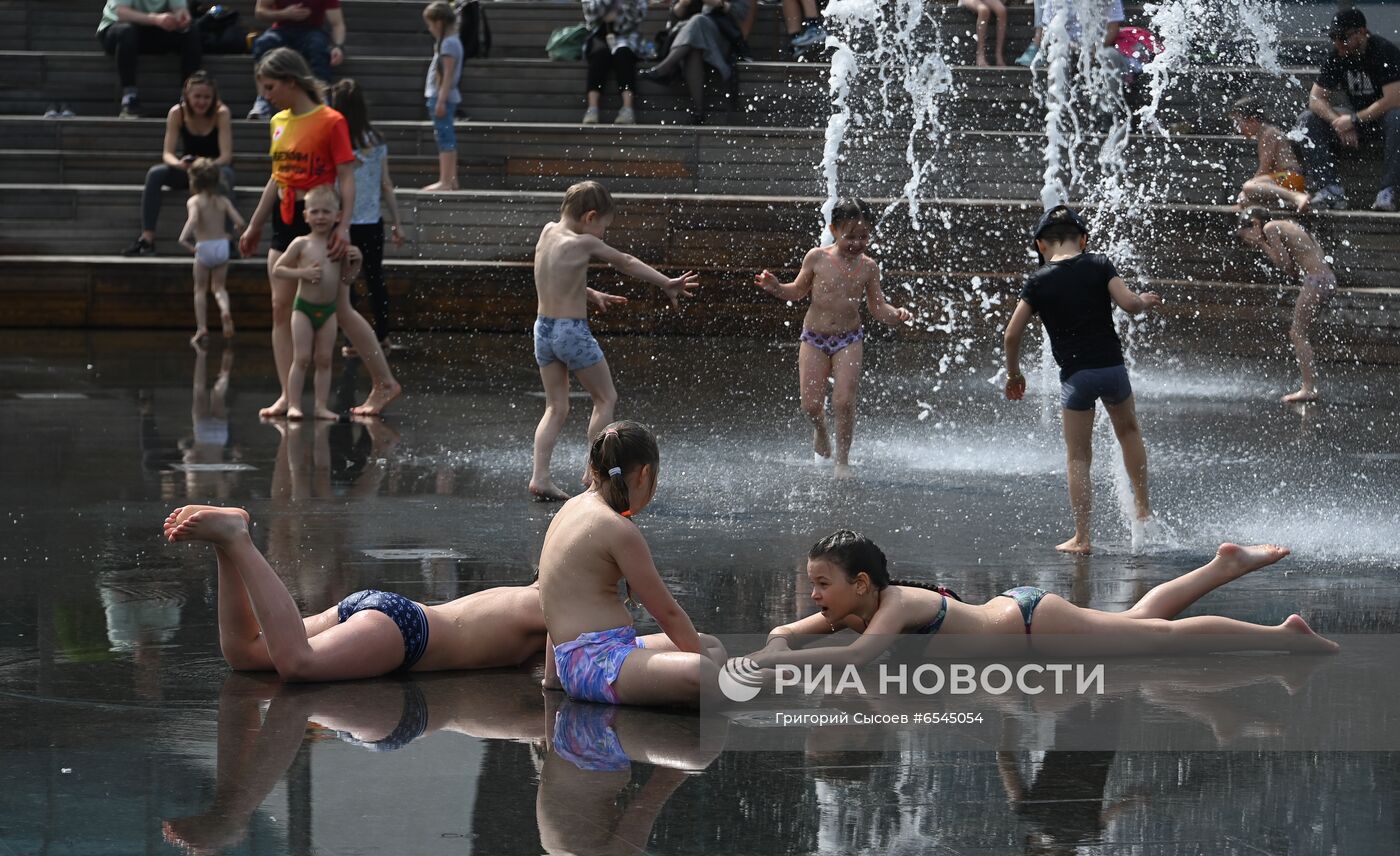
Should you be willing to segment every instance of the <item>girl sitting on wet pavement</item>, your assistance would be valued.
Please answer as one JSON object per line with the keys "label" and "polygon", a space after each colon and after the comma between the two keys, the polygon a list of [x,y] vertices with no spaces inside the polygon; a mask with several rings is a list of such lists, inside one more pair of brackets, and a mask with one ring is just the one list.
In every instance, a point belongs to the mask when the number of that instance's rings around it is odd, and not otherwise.
{"label": "girl sitting on wet pavement", "polygon": [[[767,646],[747,657],[757,669],[781,665],[866,664],[882,654],[903,634],[1029,635],[1033,634],[1117,634],[1120,642],[1127,636],[1231,636],[1234,650],[1295,650],[1321,653],[1335,651],[1339,646],[1317,634],[1295,613],[1275,627],[1216,616],[1173,618],[1209,592],[1248,573],[1274,563],[1288,555],[1288,549],[1273,545],[1240,546],[1226,542],[1208,564],[1153,588],[1125,612],[1115,613],[1080,607],[1055,594],[1029,586],[1015,587],[981,605],[967,604],[949,589],[928,583],[891,580],[884,553],[869,539],[850,530],[841,530],[817,542],[808,553],[807,573],[812,585],[811,597],[820,612],[770,630]],[[792,644],[802,638],[835,633],[847,628],[859,635],[849,645],[792,650]]]}
{"label": "girl sitting on wet pavement", "polygon": [[546,633],[537,584],[490,588],[443,604],[422,605],[395,593],[369,590],[353,593],[332,608],[303,619],[288,589],[255,546],[249,532],[249,514],[242,509],[192,505],[175,509],[164,522],[164,535],[169,542],[205,541],[214,545],[218,563],[218,607],[220,647],[231,668],[244,671],[275,671],[286,681],[331,681],[369,678],[391,673],[491,668],[517,666],[543,649]]}
{"label": "girl sitting on wet pavement", "polygon": [[[655,495],[659,463],[657,443],[649,430],[636,422],[623,421],[610,424],[592,441],[587,459],[591,488],[566,502],[555,516],[546,533],[540,560],[540,599],[549,633],[544,684],[549,689],[561,688],[574,699],[616,704],[697,706],[703,690],[717,687],[717,664],[724,662],[725,651],[717,639],[697,633],[689,617],[676,601],[656,569],[644,536],[630,518],[645,509]],[[630,594],[646,608],[664,632],[638,638],[630,612],[618,597],[618,582],[625,579]]]}

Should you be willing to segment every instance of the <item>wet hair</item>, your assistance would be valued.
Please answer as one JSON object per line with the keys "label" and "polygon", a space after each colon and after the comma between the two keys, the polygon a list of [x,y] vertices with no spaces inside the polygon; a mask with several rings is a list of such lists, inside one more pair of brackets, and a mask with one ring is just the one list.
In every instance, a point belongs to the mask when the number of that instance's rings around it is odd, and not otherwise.
{"label": "wet hair", "polygon": [[210,158],[202,157],[196,159],[190,164],[188,172],[190,191],[192,195],[207,192],[218,192],[222,176],[219,166]]}
{"label": "wet hair", "polygon": [[1229,111],[1230,115],[1248,119],[1256,119],[1265,122],[1266,116],[1264,101],[1260,96],[1250,95],[1238,99],[1232,103]]}
{"label": "wet hair", "polygon": [[221,105],[218,87],[214,77],[205,70],[196,70],[184,81],[179,104],[183,113],[188,107],[187,98],[192,87],[200,85],[208,86],[211,90],[213,96],[210,106],[204,115],[205,119],[216,115]]}
{"label": "wet hair", "polygon": [[655,470],[659,463],[659,451],[654,437],[648,428],[636,422],[623,420],[609,424],[593,441],[588,452],[588,469],[595,489],[609,506],[620,514],[628,517],[631,503],[625,477],[638,467],[649,465]]}
{"label": "wet hair", "polygon": [[361,147],[370,147],[382,144],[383,138],[369,120],[367,104],[360,86],[353,78],[346,78],[337,82],[330,87],[327,94],[329,105],[345,117],[352,144]]}
{"label": "wet hair", "polygon": [[1077,221],[1073,212],[1066,207],[1060,206],[1049,213],[1048,217],[1049,223],[1037,236],[1037,240],[1052,244],[1077,241],[1079,237],[1088,235]]}
{"label": "wet hair", "polygon": [[846,197],[837,201],[831,212],[831,225],[836,228],[849,222],[858,221],[873,226],[876,220],[872,207],[864,200],[858,197]]}
{"label": "wet hair", "polygon": [[599,216],[605,217],[613,212],[615,207],[611,194],[600,182],[588,180],[571,185],[566,192],[560,210],[565,215],[577,220],[590,211],[597,212]]}
{"label": "wet hair", "polygon": [[305,208],[310,209],[315,203],[329,202],[336,210],[340,210],[340,197],[333,185],[329,184],[322,184],[307,191],[305,198]]}
{"label": "wet hair", "polygon": [[882,590],[891,585],[919,588],[937,592],[961,601],[957,594],[946,588],[929,582],[891,579],[888,570],[886,557],[882,550],[868,538],[851,530],[842,529],[837,531],[815,543],[809,551],[807,559],[828,561],[841,569],[852,582],[861,572],[865,572],[877,590]]}
{"label": "wet hair", "polygon": [[[457,14],[451,3],[440,0],[436,0],[428,4],[423,13],[425,22],[445,24],[449,31],[457,26],[458,19]],[[435,43],[434,56],[435,61],[440,55],[443,38],[447,35],[445,30],[443,37],[439,37]],[[440,61],[437,65],[436,83],[441,83],[443,73]]]}
{"label": "wet hair", "polygon": [[324,84],[314,76],[305,59],[297,51],[284,47],[279,47],[270,51],[259,60],[255,67],[255,77],[295,83],[315,102],[319,104],[324,103]]}

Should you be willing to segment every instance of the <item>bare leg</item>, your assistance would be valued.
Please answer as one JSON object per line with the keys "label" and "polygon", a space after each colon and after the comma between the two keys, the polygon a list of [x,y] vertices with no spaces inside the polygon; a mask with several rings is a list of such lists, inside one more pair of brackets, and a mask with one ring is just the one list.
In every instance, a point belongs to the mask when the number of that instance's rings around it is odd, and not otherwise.
{"label": "bare leg", "polygon": [[1282,396],[1284,402],[1300,402],[1317,400],[1319,395],[1314,365],[1314,353],[1308,334],[1311,327],[1320,313],[1322,302],[1321,292],[1310,286],[1303,286],[1296,301],[1293,321],[1289,331],[1289,338],[1293,345],[1302,378],[1302,386],[1298,391]]}
{"label": "bare leg", "polygon": [[289,420],[300,420],[304,416],[301,406],[302,394],[306,372],[312,366],[315,334],[309,318],[303,312],[294,312],[290,324],[293,340],[293,355],[286,382],[285,394],[287,402],[286,415]]}
{"label": "bare leg", "polygon": [[613,687],[620,703],[650,706],[698,706],[703,693],[712,693],[718,688],[718,667],[709,656],[676,651],[655,651],[643,648],[631,652],[624,661]]}
{"label": "bare leg", "polygon": [[618,397],[606,358],[594,365],[578,371],[573,374],[591,397],[593,406],[588,428],[588,439],[590,444],[613,419]]}
{"label": "bare leg", "polygon": [[227,262],[211,271],[212,277],[211,284],[213,293],[216,303],[220,310],[222,334],[226,340],[236,335],[230,309],[230,302],[226,287],[226,281],[229,268]]}
{"label": "bare leg", "polygon": [[983,0],[995,16],[997,20],[995,51],[995,64],[1002,67],[1007,65],[1004,54],[1004,49],[1008,23],[1007,10],[1002,0]]}
{"label": "bare leg", "polygon": [[566,500],[570,496],[555,485],[550,474],[550,465],[553,451],[569,411],[569,381],[568,370],[563,363],[555,361],[539,368],[545,392],[545,410],[534,435],[533,469],[529,487],[530,493],[539,500],[551,501]]}
{"label": "bare leg", "polygon": [[830,361],[834,382],[832,392],[832,404],[835,426],[836,441],[835,460],[837,477],[846,477],[850,476],[849,455],[853,439],[856,405],[863,353],[863,343],[857,342],[847,347],[833,356]]}
{"label": "bare leg", "polygon": [[1129,476],[1134,495],[1135,513],[1138,520],[1147,520],[1151,515],[1147,478],[1147,457],[1140,427],[1135,414],[1135,399],[1131,396],[1117,405],[1105,405],[1119,443],[1125,468]]}
{"label": "bare leg", "polygon": [[196,323],[196,331],[191,340],[191,344],[197,344],[203,341],[207,336],[207,298],[210,276],[210,270],[197,260],[193,264],[193,298]]}
{"label": "bare leg", "polygon": [[314,419],[336,421],[340,416],[329,409],[327,405],[332,379],[332,365],[333,351],[337,335],[337,326],[336,319],[333,314],[315,333],[313,359],[315,367],[314,390]]}
{"label": "bare leg", "polygon": [[1308,193],[1301,193],[1287,189],[1278,184],[1270,176],[1254,176],[1243,185],[1242,195],[1247,202],[1259,203],[1271,208],[1286,207],[1302,213],[1308,211],[1310,200]]}
{"label": "bare leg", "polygon": [[288,590],[252,542],[248,532],[246,512],[240,510],[190,506],[179,510],[167,523],[166,538],[172,542],[200,540],[214,544],[221,553],[221,560],[234,570],[242,583],[274,668],[286,680],[342,680],[384,675],[403,662],[403,640],[393,620],[381,613],[364,611],[311,637]]}
{"label": "bare leg", "polygon": [[383,350],[372,327],[354,307],[352,303],[349,285],[343,283],[338,292],[336,315],[339,324],[371,374],[373,387],[364,403],[351,409],[352,415],[369,416],[380,415],[387,406],[402,394],[402,388],[393,375]]}
{"label": "bare leg", "polygon": [[980,0],[960,0],[959,5],[972,11],[976,16],[976,56],[975,65],[982,67],[988,66],[986,55],[986,41],[988,26],[991,15],[991,7]]}
{"label": "bare leg", "polygon": [[1063,432],[1067,451],[1067,469],[1070,501],[1075,523],[1075,533],[1072,538],[1058,545],[1056,549],[1061,552],[1085,554],[1091,552],[1090,533],[1090,516],[1092,505],[1092,486],[1090,472],[1092,457],[1092,434],[1095,415],[1094,410],[1081,411],[1062,409]]}
{"label": "bare leg", "polygon": [[1122,654],[1150,651],[1164,645],[1163,636],[1184,637],[1196,636],[1237,637],[1233,640],[1214,640],[1211,650],[1296,650],[1318,652],[1336,651],[1338,646],[1314,633],[1304,620],[1295,614],[1276,626],[1266,626],[1219,616],[1198,616],[1173,620],[1158,618],[1134,618],[1124,613],[1109,613],[1078,607],[1051,593],[1042,599],[1034,615],[1033,634],[1113,634],[1122,637],[1141,636],[1141,647],[1124,638],[1115,639],[1115,650]]}
{"label": "bare leg", "polygon": [[799,380],[801,409],[811,422],[814,430],[813,448],[816,455],[823,458],[831,458],[832,450],[826,422],[825,406],[827,381],[832,369],[832,361],[823,351],[803,341],[799,347]]}
{"label": "bare leg", "polygon": [[259,411],[260,417],[271,418],[286,415],[288,403],[287,382],[292,360],[293,348],[291,326],[293,301],[296,295],[297,281],[273,275],[273,268],[283,252],[269,249],[267,266],[272,298],[272,339],[275,363],[281,395],[273,404]]}
{"label": "bare leg", "polygon": [[1173,618],[1214,589],[1248,573],[1279,561],[1291,552],[1286,548],[1270,544],[1243,547],[1230,543],[1220,545],[1215,557],[1206,565],[1152,588],[1132,607],[1121,614],[1133,618]]}

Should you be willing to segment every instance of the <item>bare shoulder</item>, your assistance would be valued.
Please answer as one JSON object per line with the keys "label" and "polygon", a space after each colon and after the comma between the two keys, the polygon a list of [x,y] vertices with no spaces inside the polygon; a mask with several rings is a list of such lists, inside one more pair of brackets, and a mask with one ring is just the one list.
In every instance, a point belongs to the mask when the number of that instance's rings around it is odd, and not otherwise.
{"label": "bare shoulder", "polygon": [[881,273],[879,263],[868,255],[862,254],[859,261],[860,268],[859,269],[862,275],[878,280]]}

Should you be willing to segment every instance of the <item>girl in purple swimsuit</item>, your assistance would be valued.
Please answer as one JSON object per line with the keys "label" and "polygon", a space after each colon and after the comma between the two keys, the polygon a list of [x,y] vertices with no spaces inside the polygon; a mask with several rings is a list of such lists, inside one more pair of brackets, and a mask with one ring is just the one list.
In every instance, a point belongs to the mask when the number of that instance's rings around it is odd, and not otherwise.
{"label": "girl in purple swimsuit", "polygon": [[[966,604],[950,590],[925,583],[890,580],[884,553],[868,538],[843,529],[817,542],[809,552],[807,570],[818,612],[771,630],[766,647],[748,657],[758,669],[785,664],[866,664],[884,652],[902,634],[954,633],[959,634],[1183,634],[1240,637],[1239,649],[1336,651],[1336,644],[1317,635],[1296,613],[1277,626],[1266,626],[1218,616],[1174,617],[1215,588],[1286,557],[1288,549],[1273,545],[1241,546],[1223,543],[1214,558],[1204,566],[1153,588],[1128,610],[1116,614],[1080,607],[1054,594],[1030,586],[1015,587],[981,605]],[[858,636],[847,646],[795,650],[791,647],[801,638],[832,633],[852,629]]]}
{"label": "girl in purple swimsuit", "polygon": [[[631,518],[646,508],[655,495],[660,455],[652,434],[639,423],[625,421],[609,424],[591,443],[588,458],[590,489],[564,503],[547,529],[540,560],[540,599],[550,638],[546,651],[545,688],[563,689],[571,698],[604,703],[646,705],[697,705],[704,689],[717,687],[718,665],[726,660],[723,647],[715,637],[700,635],[658,574],[644,536]],[[625,579],[630,596],[641,602],[664,632],[638,637],[630,613],[618,596],[618,582]]]}
{"label": "girl in purple swimsuit", "polygon": [[755,277],[755,285],[777,298],[795,302],[811,295],[800,338],[799,365],[801,408],[814,425],[814,451],[819,460],[832,458],[833,452],[827,429],[825,406],[828,377],[833,379],[831,399],[836,431],[835,465],[838,477],[850,476],[849,453],[852,442],[864,336],[859,305],[863,296],[874,319],[893,327],[911,320],[910,310],[888,304],[881,289],[879,264],[865,254],[876,218],[870,206],[859,198],[838,201],[832,212],[830,228],[834,244],[809,250],[794,282],[783,284],[767,269]]}

